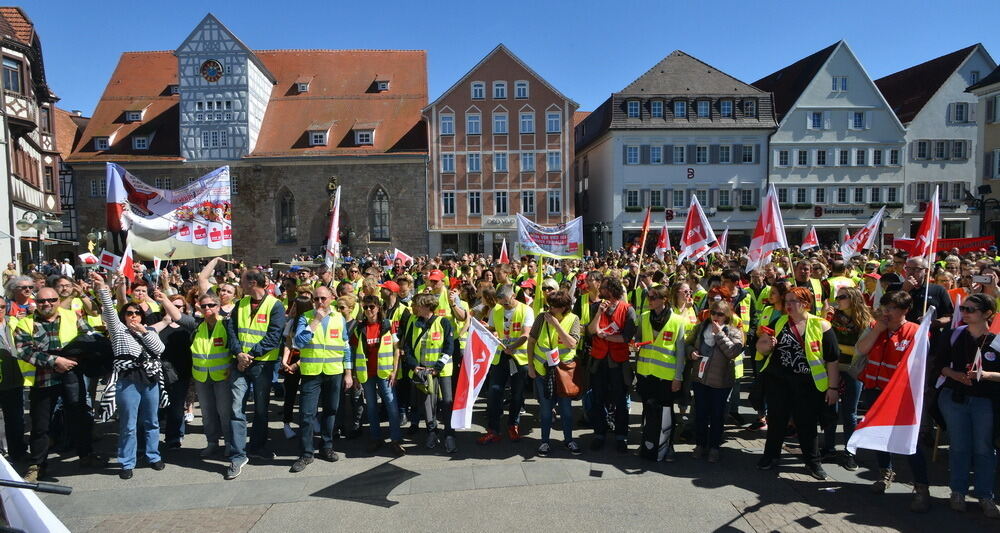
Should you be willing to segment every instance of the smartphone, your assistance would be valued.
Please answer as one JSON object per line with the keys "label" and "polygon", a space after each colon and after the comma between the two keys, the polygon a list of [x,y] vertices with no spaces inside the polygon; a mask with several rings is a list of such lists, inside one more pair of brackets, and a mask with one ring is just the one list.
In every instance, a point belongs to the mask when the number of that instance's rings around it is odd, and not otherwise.
{"label": "smartphone", "polygon": [[978,283],[982,284],[987,283],[991,283],[993,277],[985,275],[976,275],[972,276],[973,283]]}

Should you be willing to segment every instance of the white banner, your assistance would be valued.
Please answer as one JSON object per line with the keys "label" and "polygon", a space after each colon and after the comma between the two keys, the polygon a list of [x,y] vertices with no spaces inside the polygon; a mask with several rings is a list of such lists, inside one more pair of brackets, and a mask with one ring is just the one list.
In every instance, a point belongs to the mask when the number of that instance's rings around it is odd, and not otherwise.
{"label": "white banner", "polygon": [[[69,529],[47,508],[33,490],[4,487],[0,489],[4,514],[10,527],[27,532],[69,533]],[[0,457],[0,475],[5,479],[15,481],[24,481],[5,458]],[[60,496],[69,499],[70,495]]]}
{"label": "white banner", "polygon": [[517,222],[520,250],[521,254],[526,254],[558,259],[578,259],[583,257],[583,240],[582,217],[577,218],[567,223],[554,226],[542,226],[535,223],[518,213]]}
{"label": "white banner", "polygon": [[148,260],[155,256],[174,260],[227,255],[232,253],[232,216],[229,166],[223,166],[178,189],[161,189],[152,187],[132,175],[119,165],[109,162],[106,167],[107,191],[108,228],[111,232],[128,231],[128,241],[139,258]]}

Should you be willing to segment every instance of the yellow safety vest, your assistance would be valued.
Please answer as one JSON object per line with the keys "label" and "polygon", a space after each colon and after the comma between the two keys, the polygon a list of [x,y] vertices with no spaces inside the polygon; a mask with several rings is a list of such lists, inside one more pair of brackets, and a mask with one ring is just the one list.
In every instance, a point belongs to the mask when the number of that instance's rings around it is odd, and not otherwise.
{"label": "yellow safety vest", "polygon": [[[250,316],[251,303],[249,295],[241,298],[234,310],[237,320],[237,330],[238,340],[243,350],[248,353],[251,348],[263,339],[268,329],[270,313],[278,300],[268,293],[258,308],[254,317]],[[277,361],[279,349],[275,348],[254,359],[260,361]]]}
{"label": "yellow safety vest", "polygon": [[766,285],[768,286],[763,287],[760,292],[757,296],[755,302],[755,306],[759,314],[766,306],[770,305],[769,299],[772,288],[771,285]]}
{"label": "yellow safety vest", "polygon": [[[526,315],[527,305],[518,301],[514,308],[509,329],[505,323],[505,309],[502,305],[498,304],[493,308],[492,317],[492,322],[498,338],[505,343],[512,339],[520,337]],[[528,360],[526,343],[515,349],[513,356],[518,365],[526,365]],[[500,351],[498,350],[491,361],[491,365],[495,365],[499,363],[500,359]]]}
{"label": "yellow safety vest", "polygon": [[651,341],[649,344],[641,345],[636,361],[636,373],[642,376],[652,376],[672,382],[675,378],[676,347],[684,329],[686,320],[673,312],[660,331],[653,332],[650,316],[652,311],[646,311],[641,316],[641,342]]}
{"label": "yellow safety vest", "polygon": [[[310,376],[322,374],[331,375],[343,374],[344,370],[344,357],[347,345],[343,337],[347,326],[346,321],[340,313],[331,312],[326,327],[320,326],[314,333],[309,343],[300,348],[300,360],[299,367],[301,375]],[[315,316],[315,311],[311,310],[303,314],[303,318],[308,325]]]}
{"label": "yellow safety vest", "polygon": [[207,381],[219,382],[224,381],[229,377],[229,371],[233,358],[228,346],[228,336],[226,330],[221,320],[217,318],[214,326],[210,332],[206,322],[199,324],[193,337],[191,346],[192,358],[192,377],[199,382],[203,383]]}
{"label": "yellow safety vest", "polygon": [[[762,310],[759,316],[758,323],[758,327],[770,327],[770,325],[775,319],[775,315],[782,315],[774,307],[769,305]],[[755,361],[762,361],[765,357],[763,353],[755,351]]]}
{"label": "yellow safety vest", "polygon": [[[807,313],[806,329],[804,337],[804,351],[809,368],[816,387],[821,392],[825,392],[828,387],[828,376],[822,350],[823,324],[828,321]],[[774,332],[777,337],[789,320],[788,315],[784,315],[778,321]],[[770,361],[768,356],[761,369],[762,373],[766,369]]]}
{"label": "yellow safety vest", "polygon": [[[73,340],[80,334],[77,325],[78,318],[75,312],[67,309],[57,308],[60,323],[59,326],[58,337],[61,346],[65,346]],[[25,361],[18,359],[18,366],[21,372],[23,379],[23,383],[25,387],[30,387],[34,385],[36,372],[35,366]],[[34,334],[34,315],[32,314],[17,320],[16,327],[29,334]]]}
{"label": "yellow safety vest", "polygon": [[589,292],[584,292],[581,298],[581,308],[580,306],[581,313],[580,317],[581,322],[581,326],[585,328],[588,326],[591,319],[590,306],[590,301]]}
{"label": "yellow safety vest", "polygon": [[832,277],[827,280],[830,286],[830,291],[829,302],[832,307],[836,304],[836,298],[839,288],[844,287],[855,287],[857,286],[853,280],[849,278],[841,276],[836,277]]}
{"label": "yellow safety vest", "polygon": [[[440,318],[435,318],[428,331],[421,335],[414,330],[411,336],[411,346],[419,366],[432,367],[438,362],[442,355],[442,350],[444,343],[444,330]],[[450,360],[444,367],[440,373],[440,377],[448,377],[452,375],[452,364]],[[413,315],[410,322],[410,327],[414,327],[416,320],[416,315]],[[416,342],[418,337],[420,337],[419,344]],[[410,374],[412,378],[413,373],[411,370]]]}
{"label": "yellow safety vest", "polygon": [[[822,293],[822,285],[820,281],[814,278],[809,278],[810,287],[814,297],[814,306],[813,313],[817,314],[821,313],[824,307]],[[797,282],[793,281],[792,286],[798,286]]]}
{"label": "yellow safety vest", "polygon": [[[384,380],[388,379],[395,367],[393,344],[393,334],[391,329],[381,336],[377,358],[377,377]],[[355,348],[354,357],[354,367],[357,378],[360,383],[364,383],[368,381],[367,362],[367,354],[365,348],[364,329],[368,324],[362,324],[357,331],[359,332]]]}
{"label": "yellow safety vest", "polygon": [[705,299],[707,295],[707,290],[700,288],[694,292],[692,296],[692,300],[695,307],[700,308]]}
{"label": "yellow safety vest", "polygon": [[[538,376],[546,376],[548,367],[549,353],[556,348],[559,354],[559,359],[562,364],[574,360],[577,349],[569,347],[563,343],[557,331],[544,321],[541,330],[535,344],[532,363]],[[560,322],[561,326],[568,334],[577,318],[576,314],[569,313],[564,316]]]}
{"label": "yellow safety vest", "polygon": [[400,327],[400,323],[404,314],[409,310],[408,306],[400,301],[398,301],[397,305],[390,318],[392,328],[393,332],[400,334],[401,330]]}

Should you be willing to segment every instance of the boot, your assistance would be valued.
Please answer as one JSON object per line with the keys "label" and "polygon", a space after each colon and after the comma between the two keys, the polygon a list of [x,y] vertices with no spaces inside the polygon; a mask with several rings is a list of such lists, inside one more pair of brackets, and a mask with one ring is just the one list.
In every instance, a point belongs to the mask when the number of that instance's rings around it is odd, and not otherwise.
{"label": "boot", "polygon": [[929,488],[927,484],[914,483],[914,496],[910,508],[912,512],[920,513],[924,513],[929,511],[931,500],[929,492]]}
{"label": "boot", "polygon": [[872,491],[877,494],[885,493],[886,491],[891,485],[895,478],[895,472],[891,469],[881,469],[881,478],[872,485]]}

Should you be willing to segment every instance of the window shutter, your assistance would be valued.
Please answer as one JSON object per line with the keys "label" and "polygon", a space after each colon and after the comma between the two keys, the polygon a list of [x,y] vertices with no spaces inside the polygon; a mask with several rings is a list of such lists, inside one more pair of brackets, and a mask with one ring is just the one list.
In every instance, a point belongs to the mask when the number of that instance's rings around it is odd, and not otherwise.
{"label": "window shutter", "polygon": [[752,189],[753,193],[752,196],[753,200],[752,204],[755,208],[760,206],[760,191],[759,187],[756,187]]}
{"label": "window shutter", "polygon": [[623,211],[627,206],[627,199],[628,193],[627,195],[628,189],[626,189],[628,188],[622,189],[621,201],[621,205]]}
{"label": "window shutter", "polygon": [[719,164],[719,145],[709,145],[709,164]]}
{"label": "window shutter", "polygon": [[627,155],[628,146],[627,145],[623,145],[622,150],[622,164],[628,164]]}
{"label": "window shutter", "polygon": [[949,199],[949,188],[947,182],[940,182],[935,184],[937,186],[939,193],[939,200],[942,202],[947,202]]}
{"label": "window shutter", "polygon": [[760,151],[761,147],[760,144],[754,144],[753,162],[757,164],[760,160]]}
{"label": "window shutter", "polygon": [[908,203],[914,203],[916,194],[916,184],[912,183],[907,185],[907,193]]}
{"label": "window shutter", "polygon": [[849,130],[853,130],[853,112],[849,111],[847,113],[847,129]]}
{"label": "window shutter", "polygon": [[967,121],[972,123],[976,123],[976,111],[978,104],[976,103],[967,103]]}
{"label": "window shutter", "polygon": [[696,145],[686,145],[686,154],[685,163],[689,165],[695,163],[695,157]]}
{"label": "window shutter", "polygon": [[742,162],[742,156],[743,144],[736,144],[732,146],[731,157],[731,163],[738,164]]}
{"label": "window shutter", "polygon": [[950,124],[954,121],[955,113],[955,103],[949,103],[947,108],[946,123]]}
{"label": "window shutter", "polygon": [[995,120],[996,98],[989,98],[986,102],[986,114],[984,118],[986,123],[993,123]]}
{"label": "window shutter", "polygon": [[646,165],[650,164],[650,145],[640,145],[640,164]]}
{"label": "window shutter", "polygon": [[716,188],[712,188],[714,189],[709,189],[708,193],[709,207],[717,207],[718,190],[720,190]]}
{"label": "window shutter", "polygon": [[663,158],[665,164],[673,164],[673,145],[663,145]]}
{"label": "window shutter", "polygon": [[640,189],[640,206],[645,208],[650,205],[650,189]]}
{"label": "window shutter", "polygon": [[945,150],[944,155],[944,159],[950,159],[950,157],[952,149],[951,145],[951,141],[943,141],[944,143]]}
{"label": "window shutter", "polygon": [[864,113],[864,129],[870,129],[872,124],[872,114],[869,110]]}
{"label": "window shutter", "polygon": [[831,129],[831,121],[830,112],[828,111],[824,111],[823,114],[823,129],[827,130]]}
{"label": "window shutter", "polygon": [[811,130],[813,129],[812,124],[812,112],[806,112],[805,116],[806,122],[806,128],[807,130]]}

